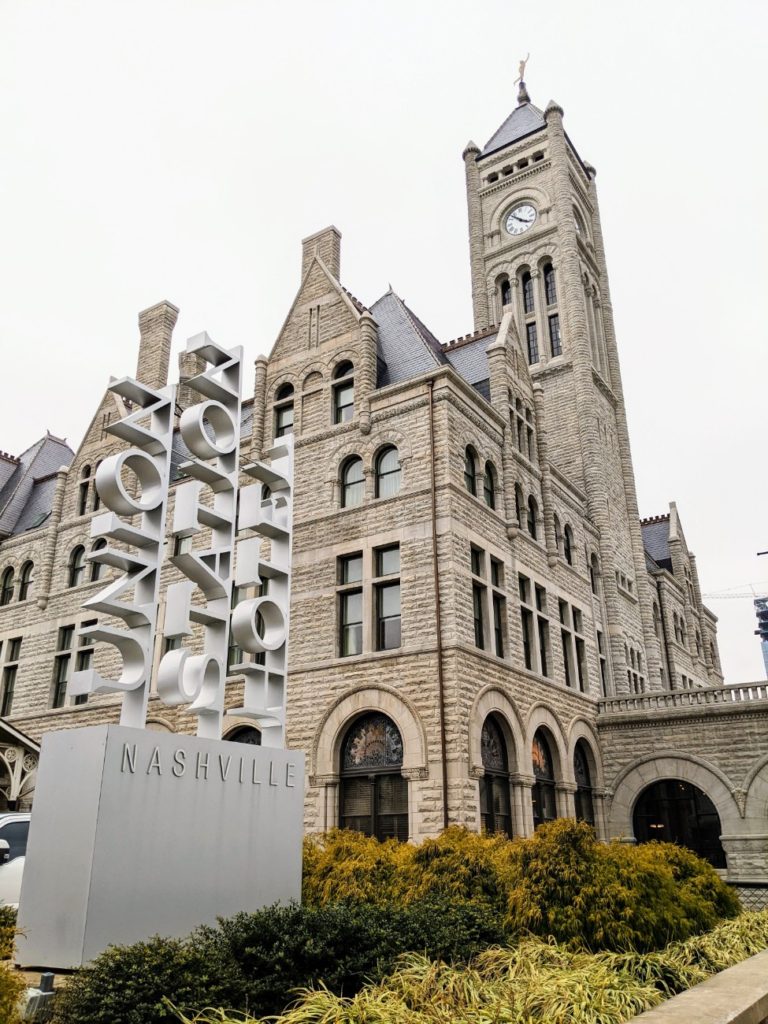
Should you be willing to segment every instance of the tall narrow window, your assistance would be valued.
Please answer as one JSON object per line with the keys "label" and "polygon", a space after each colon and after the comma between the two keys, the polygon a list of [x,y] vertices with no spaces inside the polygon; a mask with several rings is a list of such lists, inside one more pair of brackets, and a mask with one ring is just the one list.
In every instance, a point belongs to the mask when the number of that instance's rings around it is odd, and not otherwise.
{"label": "tall narrow window", "polygon": [[534,737],[532,748],[532,757],[535,782],[532,791],[534,827],[553,820],[557,817],[555,785],[555,781],[552,758],[548,743],[542,731],[538,730]]}
{"label": "tall narrow window", "polygon": [[351,507],[361,505],[364,497],[364,485],[363,462],[359,456],[353,456],[344,462],[341,473],[341,507]]}
{"label": "tall narrow window", "polygon": [[534,588],[537,613],[538,651],[539,657],[539,669],[542,675],[550,676],[550,661],[549,654],[550,650],[549,621],[547,614],[547,603],[546,592],[543,587],[536,585]]}
{"label": "tall narrow window", "polygon": [[392,496],[399,492],[401,484],[401,466],[397,447],[389,446],[380,451],[376,459],[375,472],[375,493],[377,498],[384,498]]}
{"label": "tall narrow window", "polygon": [[473,582],[472,587],[474,632],[475,646],[483,650],[485,645],[484,611],[483,604],[484,606],[485,587],[477,582]]}
{"label": "tall narrow window", "polygon": [[543,269],[544,282],[546,302],[549,307],[557,303],[557,297],[555,277],[555,273],[552,264],[546,264]]}
{"label": "tall narrow window", "polygon": [[11,713],[13,701],[22,641],[21,636],[7,640],[6,657],[2,678],[2,700],[0,704],[0,716],[7,717]]}
{"label": "tall narrow window", "polygon": [[333,401],[334,405],[334,423],[346,422],[352,419],[354,415],[354,368],[352,362],[344,361],[337,366],[334,372]]}
{"label": "tall narrow window", "polygon": [[363,610],[362,580],[363,576],[363,560],[362,553],[358,552],[338,558],[339,608],[339,654],[343,657],[362,653]]}
{"label": "tall narrow window", "polygon": [[93,492],[92,509],[95,511],[99,510],[101,506],[101,499],[96,486],[96,475],[101,464],[101,460],[95,464],[93,478]]}
{"label": "tall narrow window", "polygon": [[592,789],[592,785],[587,754],[583,741],[579,740],[576,745],[574,753],[574,772],[577,788],[575,800],[576,819],[585,821],[591,825],[595,825]]}
{"label": "tall narrow window", "polygon": [[90,481],[91,467],[87,464],[83,466],[81,473],[81,481],[78,488],[78,514],[82,515],[86,514],[88,507],[88,497]]}
{"label": "tall narrow window", "polygon": [[275,437],[281,437],[293,433],[294,425],[294,388],[292,384],[286,382],[278,390],[275,397],[274,413],[275,417]]}
{"label": "tall narrow window", "polygon": [[496,471],[493,465],[490,461],[486,461],[485,465],[484,482],[484,494],[485,502],[489,508],[496,509]]}
{"label": "tall narrow window", "polygon": [[375,563],[376,579],[374,583],[374,593],[376,612],[376,650],[398,649],[401,645],[401,622],[400,567],[400,545],[392,545],[385,548],[378,549],[375,553]]}
{"label": "tall narrow window", "polygon": [[392,838],[405,842],[408,838],[408,785],[401,772],[403,761],[403,744],[401,734],[391,719],[381,713],[369,713],[360,718],[351,726],[342,743],[340,773],[339,824],[341,828],[356,831],[382,840]]}
{"label": "tall narrow window", "polygon": [[534,671],[534,616],[531,606],[531,581],[526,576],[519,575],[519,592],[521,611],[521,618],[523,649],[525,667],[529,670]]}
{"label": "tall narrow window", "polygon": [[468,446],[465,450],[464,467],[464,478],[465,486],[469,493],[475,496],[477,495],[477,456],[473,446]]}
{"label": "tall narrow window", "polygon": [[[102,577],[105,566],[103,562],[92,560],[91,563],[90,578],[92,582],[98,580]],[[97,553],[105,550],[107,546],[107,541],[103,538],[96,541],[91,548],[91,554]]]}
{"label": "tall narrow window", "polygon": [[33,584],[33,577],[34,565],[32,561],[28,560],[23,564],[20,575],[19,590],[19,601],[27,600],[31,596],[31,592]]}
{"label": "tall narrow window", "polygon": [[525,507],[524,497],[521,485],[516,483],[515,488],[515,509],[518,526],[522,529],[523,525],[523,519]]}
{"label": "tall narrow window", "polygon": [[15,574],[13,568],[9,566],[5,570],[0,581],[0,606],[8,605],[12,601],[14,592]]}
{"label": "tall narrow window", "polygon": [[504,596],[494,591],[492,595],[494,638],[494,650],[497,657],[504,658],[505,650],[505,640],[506,600]]}
{"label": "tall narrow window", "polygon": [[86,566],[85,548],[80,544],[72,550],[69,563],[68,584],[70,588],[76,587],[84,582]]}
{"label": "tall narrow window", "polygon": [[563,534],[563,552],[567,564],[572,565],[573,563],[573,533],[571,527],[566,524]]}
{"label": "tall narrow window", "polygon": [[522,274],[521,280],[524,314],[530,314],[534,312],[534,284],[532,276],[530,272],[527,271]]}
{"label": "tall narrow window", "polygon": [[500,297],[502,309],[511,303],[511,287],[509,278],[505,276],[500,280]]}
{"label": "tall narrow window", "polygon": [[63,707],[65,703],[67,683],[70,675],[75,626],[68,625],[59,628],[57,636],[57,648],[54,663],[53,685],[51,701],[51,708],[57,708]]}
{"label": "tall narrow window", "polygon": [[562,354],[562,348],[560,328],[559,314],[553,314],[548,317],[551,353],[554,358]]}
{"label": "tall narrow window", "polygon": [[590,584],[592,593],[597,596],[598,592],[599,566],[597,556],[593,553],[590,558],[589,565]]}
{"label": "tall narrow window", "polygon": [[528,360],[529,364],[536,364],[539,360],[537,332],[536,322],[526,323],[526,336]]}
{"label": "tall narrow window", "polygon": [[528,532],[533,539],[537,539],[537,523],[538,507],[534,497],[530,496],[528,501],[527,510],[527,528]]}
{"label": "tall narrow window", "polygon": [[509,765],[506,745],[501,728],[493,716],[489,715],[484,722],[481,733],[481,756],[484,773],[479,783],[481,822],[483,831],[490,833],[500,833],[512,837]]}
{"label": "tall narrow window", "polygon": [[[78,647],[75,662],[75,671],[87,671],[92,668],[94,652],[94,640],[88,635],[83,635],[81,631],[89,627],[97,625],[97,620],[82,622],[80,628],[81,632],[78,639]],[[88,694],[79,694],[74,696],[73,701],[73,705],[82,705],[88,702]]]}
{"label": "tall narrow window", "polygon": [[597,630],[597,641],[601,683],[601,692],[603,697],[607,696],[607,661],[604,643],[604,637],[602,631]]}

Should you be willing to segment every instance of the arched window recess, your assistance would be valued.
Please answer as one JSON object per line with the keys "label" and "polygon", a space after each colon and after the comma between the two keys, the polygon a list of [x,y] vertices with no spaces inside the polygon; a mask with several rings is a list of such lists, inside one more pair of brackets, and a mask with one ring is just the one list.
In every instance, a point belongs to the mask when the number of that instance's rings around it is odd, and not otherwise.
{"label": "arched window recess", "polygon": [[556,819],[557,812],[554,767],[549,744],[544,734],[543,730],[539,729],[534,736],[532,747],[532,759],[535,782],[532,791],[532,796],[534,827]]}
{"label": "arched window recess", "polygon": [[484,832],[499,833],[513,837],[511,810],[509,764],[507,746],[501,726],[493,715],[489,715],[483,724],[481,735],[481,755],[484,772],[483,778],[479,779],[481,824]]}
{"label": "arched window recess", "polygon": [[398,449],[391,445],[382,449],[377,455],[375,463],[375,498],[384,498],[393,496],[400,491],[401,483],[401,467]]}
{"label": "arched window recess", "polygon": [[336,424],[350,421],[354,415],[354,368],[352,362],[345,360],[337,365],[333,374],[334,381],[333,390],[333,422]]}
{"label": "arched window recess", "polygon": [[408,783],[402,775],[403,745],[401,734],[392,720],[380,713],[369,713],[354,721],[341,744],[339,826],[381,839],[394,838],[403,841],[408,840]]}
{"label": "arched window recess", "polygon": [[363,502],[365,485],[364,481],[363,460],[358,456],[351,456],[343,462],[341,470],[341,508],[360,506]]}
{"label": "arched window recess", "polygon": [[470,494],[477,497],[477,454],[472,446],[467,446],[465,450],[464,465],[464,480],[465,486]]}

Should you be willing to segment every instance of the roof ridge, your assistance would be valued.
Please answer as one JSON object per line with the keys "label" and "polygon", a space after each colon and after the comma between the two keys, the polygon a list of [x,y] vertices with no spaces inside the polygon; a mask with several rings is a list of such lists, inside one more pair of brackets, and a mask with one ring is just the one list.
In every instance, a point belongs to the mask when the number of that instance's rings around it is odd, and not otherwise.
{"label": "roof ridge", "polygon": [[444,343],[441,343],[443,350],[453,349],[491,335],[498,332],[500,326],[495,324],[488,327],[478,329],[472,333],[461,336]]}
{"label": "roof ridge", "polygon": [[642,518],[640,519],[641,525],[648,525],[665,521],[668,521],[670,517],[669,513],[666,513],[648,517]]}

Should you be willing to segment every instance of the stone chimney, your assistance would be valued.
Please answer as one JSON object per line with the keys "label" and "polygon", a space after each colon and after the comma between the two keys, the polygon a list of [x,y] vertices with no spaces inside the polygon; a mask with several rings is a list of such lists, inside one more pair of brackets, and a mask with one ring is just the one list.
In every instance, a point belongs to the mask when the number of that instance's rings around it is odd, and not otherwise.
{"label": "stone chimney", "polygon": [[203,396],[198,392],[188,386],[187,381],[205,370],[207,366],[205,359],[198,353],[189,353],[183,350],[178,357],[179,381],[177,390],[176,405],[180,411],[184,411],[192,405],[203,400]]}
{"label": "stone chimney", "polygon": [[165,387],[168,382],[168,375],[172,332],[180,310],[166,300],[139,313],[140,344],[136,375],[137,379],[148,386],[157,389]]}
{"label": "stone chimney", "polygon": [[319,257],[336,280],[340,280],[340,252],[341,234],[335,226],[332,225],[309,236],[302,241],[302,268],[301,275],[302,281],[315,254]]}

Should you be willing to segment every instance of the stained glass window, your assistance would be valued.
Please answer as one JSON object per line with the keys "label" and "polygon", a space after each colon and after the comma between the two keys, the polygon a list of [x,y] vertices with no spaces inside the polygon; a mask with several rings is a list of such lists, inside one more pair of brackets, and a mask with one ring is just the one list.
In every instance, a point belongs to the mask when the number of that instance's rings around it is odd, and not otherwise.
{"label": "stained glass window", "polygon": [[576,745],[574,753],[574,772],[577,789],[575,797],[575,806],[577,819],[586,821],[590,824],[594,824],[594,811],[592,793],[592,785],[587,755],[583,742],[579,741]]}
{"label": "stained glass window", "polygon": [[506,745],[499,726],[490,715],[486,719],[481,732],[481,757],[484,768],[494,771],[506,772],[508,768]]}
{"label": "stained glass window", "polygon": [[370,713],[353,724],[343,743],[341,761],[340,826],[382,839],[393,838],[403,841],[408,839],[408,782],[400,773],[403,757],[402,738],[395,724],[386,716],[378,713]]}
{"label": "stained glass window", "polygon": [[506,744],[499,724],[492,715],[486,718],[481,731],[481,757],[485,773],[479,782],[481,823],[484,831],[491,833],[500,833],[512,836],[510,788]]}
{"label": "stained glass window", "polygon": [[535,827],[545,822],[554,820],[557,816],[556,805],[555,782],[552,758],[548,743],[540,729],[534,736],[532,748],[532,758],[534,774],[536,781],[532,790],[533,814]]}
{"label": "stained glass window", "polygon": [[351,770],[373,768],[394,768],[402,766],[403,754],[402,738],[397,728],[389,718],[381,714],[369,714],[360,719],[353,725],[344,742],[342,758],[342,766],[344,770]]}

